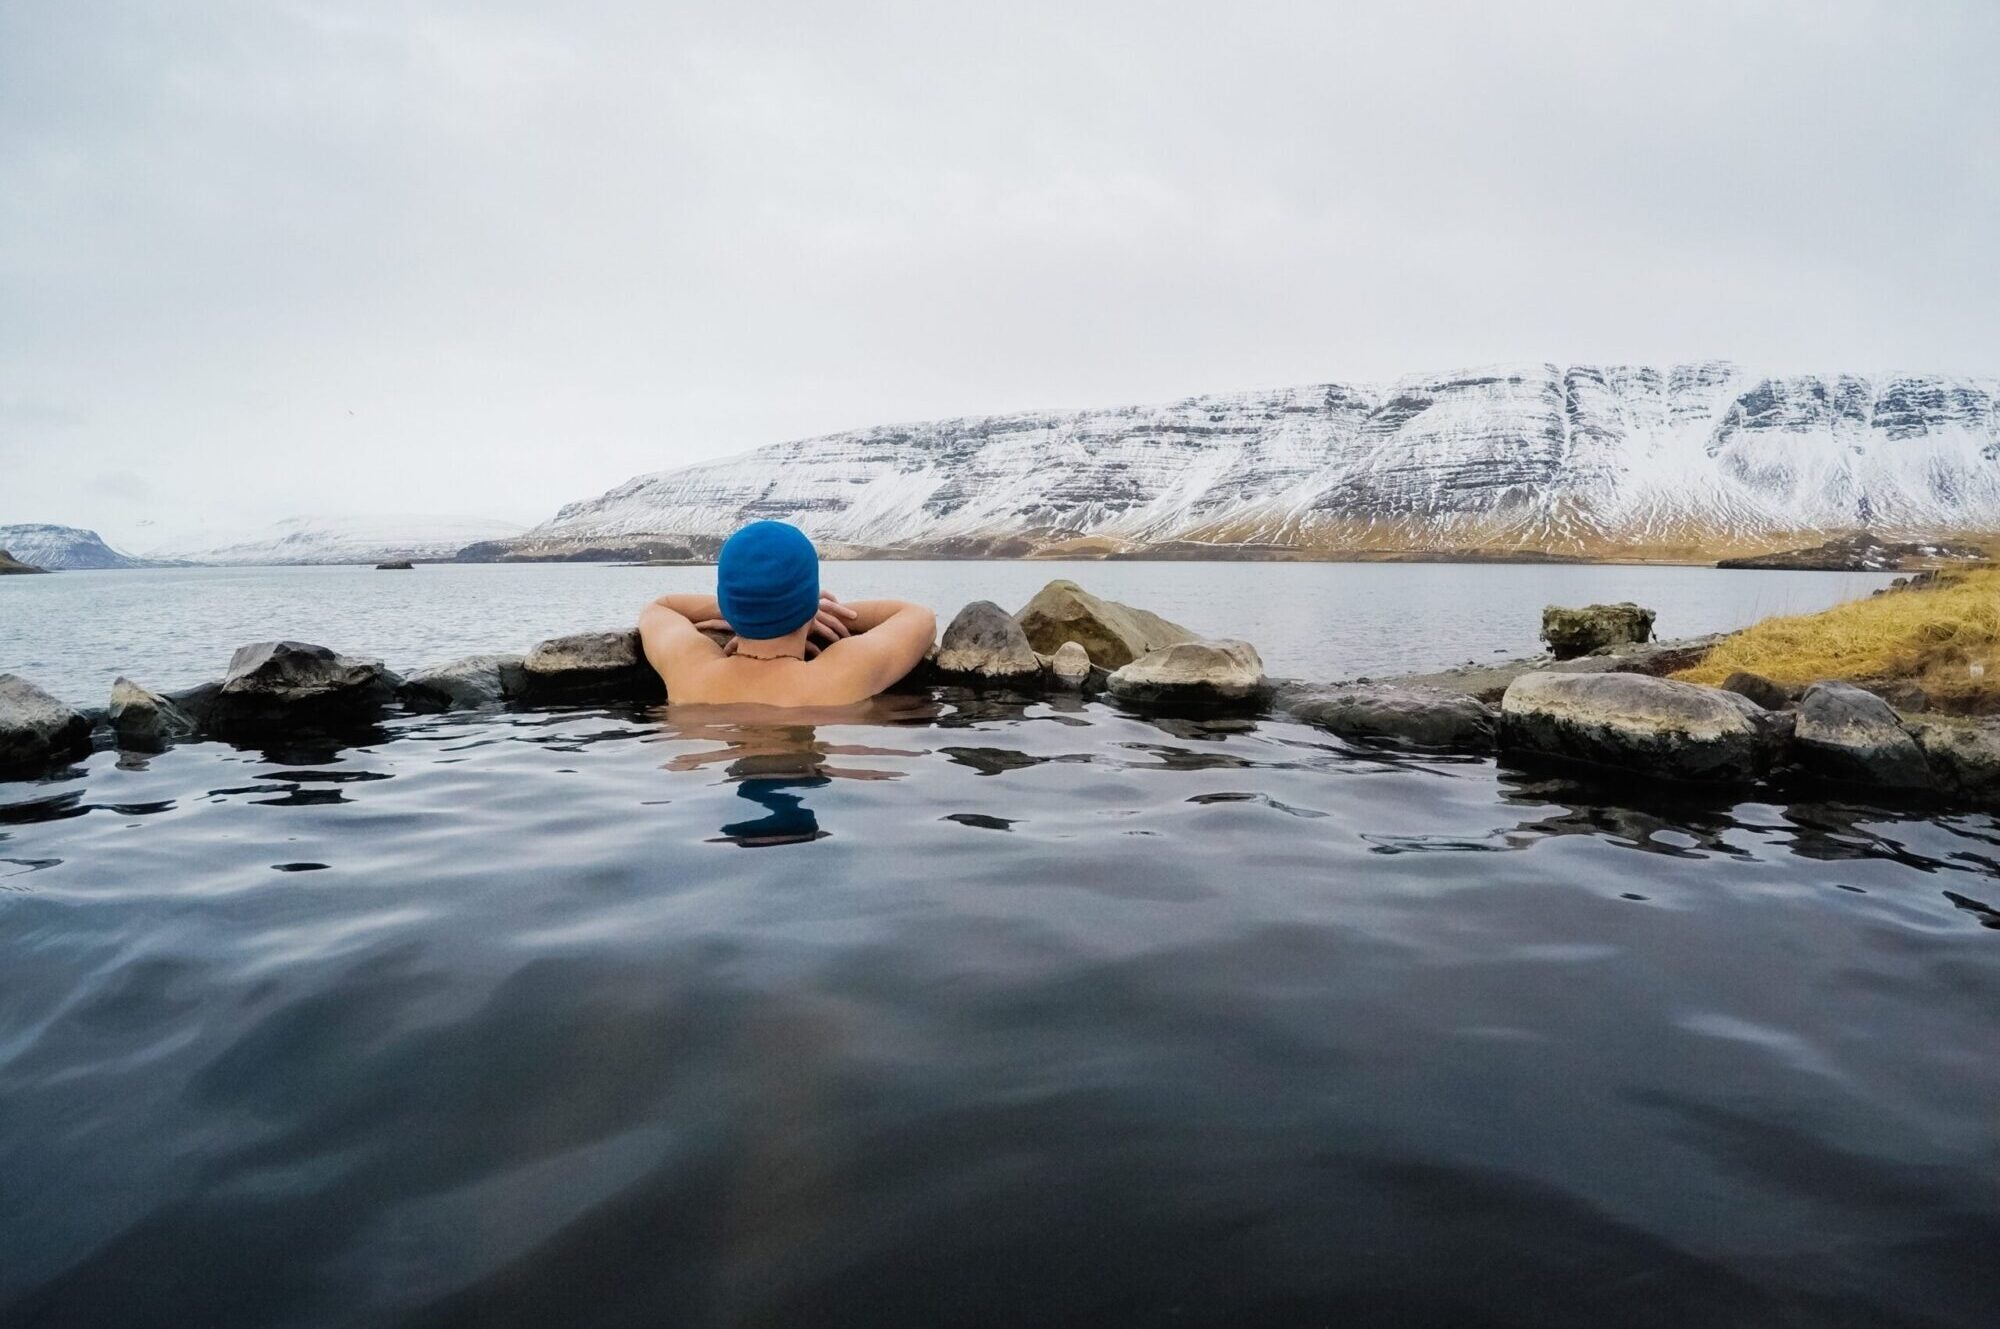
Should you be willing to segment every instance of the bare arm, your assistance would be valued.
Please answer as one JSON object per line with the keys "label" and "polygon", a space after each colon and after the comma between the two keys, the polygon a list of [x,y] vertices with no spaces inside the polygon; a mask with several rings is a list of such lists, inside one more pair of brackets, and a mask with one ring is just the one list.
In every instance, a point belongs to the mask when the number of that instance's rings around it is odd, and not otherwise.
{"label": "bare arm", "polygon": [[702,662],[721,658],[722,650],[697,628],[697,624],[721,618],[714,596],[692,595],[665,595],[650,603],[642,610],[639,622],[642,650],[647,660],[672,690],[674,672]]}
{"label": "bare arm", "polygon": [[873,696],[905,676],[924,656],[934,642],[936,618],[930,609],[913,603],[891,600],[852,602],[855,616],[851,623],[853,634],[822,649],[815,667],[832,669],[858,697]]}

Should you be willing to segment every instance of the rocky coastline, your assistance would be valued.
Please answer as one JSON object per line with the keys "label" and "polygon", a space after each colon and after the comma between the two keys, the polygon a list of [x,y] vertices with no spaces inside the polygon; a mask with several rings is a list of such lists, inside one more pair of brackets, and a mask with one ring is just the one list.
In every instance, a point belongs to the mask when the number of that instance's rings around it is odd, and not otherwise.
{"label": "rocky coastline", "polygon": [[1714,565],[1720,569],[1811,571],[1896,571],[1919,570],[1989,562],[1985,546],[1969,541],[1888,541],[1866,530],[1832,538],[1812,548],[1721,559]]}
{"label": "rocky coastline", "polygon": [[[1100,697],[1137,712],[1286,717],[1358,745],[1491,757],[1509,766],[1562,766],[1607,777],[1742,791],[1759,786],[1855,791],[1871,797],[1989,806],[2000,804],[2000,721],[1930,714],[1912,690],[1827,679],[1796,688],[1740,672],[1715,688],[1665,677],[1698,662],[1720,638],[1654,642],[1651,612],[1634,605],[1551,607],[1543,625],[1551,654],[1407,677],[1316,683],[1268,678],[1253,644],[1206,638],[1146,610],[1098,598],[1074,583],[1058,579],[1014,613],[986,600],[958,611],[927,658],[897,687]],[[0,674],[0,779],[37,778],[100,749],[150,753],[193,738],[252,744],[298,733],[341,733],[398,713],[660,703],[666,690],[641,655],[636,630],[615,630],[543,639],[521,655],[476,654],[404,674],[321,645],[295,641],[260,642],[238,648],[218,681],[163,694],[120,676],[104,708],[80,712],[16,675]]]}

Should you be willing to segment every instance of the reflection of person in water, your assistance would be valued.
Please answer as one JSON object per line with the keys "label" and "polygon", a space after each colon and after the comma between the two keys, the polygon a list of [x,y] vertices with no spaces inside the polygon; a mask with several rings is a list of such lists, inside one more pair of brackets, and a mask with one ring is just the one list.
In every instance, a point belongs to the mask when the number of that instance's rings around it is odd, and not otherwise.
{"label": "reflection of person in water", "polygon": [[684,708],[672,733],[676,738],[719,741],[721,749],[681,755],[666,764],[668,771],[696,771],[726,761],[726,779],[736,784],[736,795],[765,809],[763,815],[722,825],[719,838],[747,847],[800,843],[826,837],[813,810],[806,805],[803,792],[827,786],[834,780],[888,780],[902,777],[903,771],[828,765],[828,758],[856,756],[919,756],[919,752],[819,742],[811,724],[766,724],[731,722],[710,711],[711,719],[701,718],[702,708]]}
{"label": "reflection of person in water", "polygon": [[756,847],[812,841],[828,835],[820,828],[816,814],[804,804],[802,796],[787,790],[815,788],[829,783],[827,776],[802,777],[752,777],[741,780],[736,786],[736,794],[766,809],[764,816],[722,825],[720,837],[744,847]]}

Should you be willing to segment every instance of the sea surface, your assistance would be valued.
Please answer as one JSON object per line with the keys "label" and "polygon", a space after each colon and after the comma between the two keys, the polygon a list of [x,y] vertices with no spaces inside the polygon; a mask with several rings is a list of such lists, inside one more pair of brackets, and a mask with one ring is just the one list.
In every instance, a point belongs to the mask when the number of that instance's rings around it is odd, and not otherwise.
{"label": "sea surface", "polygon": [[[1535,651],[1543,605],[1633,600],[1657,610],[1656,633],[1671,638],[1737,628],[1771,615],[1815,611],[1888,583],[1890,574],[1736,571],[1709,568],[1565,565],[954,562],[827,563],[822,584],[845,598],[895,597],[930,604],[943,624],[966,602],[987,598],[1016,611],[1050,578],[1068,577],[1101,595],[1142,605],[1207,635],[1243,637],[1257,646],[1273,675],[1320,680],[1423,670]],[[521,652],[548,635],[633,625],[643,604],[663,592],[713,590],[713,569],[543,563],[539,565],[428,565],[406,573],[355,567],[150,569],[0,578],[0,672],[20,672],[75,705],[102,704],[119,673],[158,690],[220,678],[236,645],[289,636],[380,659],[400,671],[474,652]]]}
{"label": "sea surface", "polygon": [[[1286,720],[1149,718],[1096,702],[937,691],[819,714],[662,706],[415,717],[256,749],[197,742],[151,757],[104,752],[46,780],[0,783],[0,1325],[68,1326],[1503,1326],[1980,1326],[2000,1324],[2000,822],[1855,800],[1745,801],[1348,744]],[[1086,583],[1258,640],[1277,667],[1359,673],[1532,644],[1495,602],[1631,595],[1683,632],[1834,594],[1681,569],[1443,569],[1230,567],[1116,566]],[[281,630],[410,661],[478,646],[470,619],[438,622],[459,584],[508,609],[504,641],[585,625],[671,573],[557,568],[403,573],[433,613],[296,614]],[[130,652],[213,673],[212,645],[261,634],[232,604],[242,587],[317,586],[348,612],[396,574],[317,572],[37,577],[100,609],[148,583],[207,587],[205,608],[170,590],[122,636]],[[1011,608],[1050,571],[999,564],[990,594]],[[886,565],[828,582],[857,596],[893,587],[909,565]],[[934,565],[935,597],[965,596],[981,568]],[[176,606],[200,644],[171,656]],[[396,622],[433,634],[399,648]]]}

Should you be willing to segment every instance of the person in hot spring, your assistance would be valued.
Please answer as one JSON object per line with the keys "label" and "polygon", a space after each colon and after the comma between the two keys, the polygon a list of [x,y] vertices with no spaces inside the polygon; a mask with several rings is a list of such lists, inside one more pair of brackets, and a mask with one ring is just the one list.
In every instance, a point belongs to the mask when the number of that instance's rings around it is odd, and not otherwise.
{"label": "person in hot spring", "polygon": [[[874,696],[907,674],[928,652],[935,634],[935,616],[927,607],[898,600],[843,602],[820,588],[817,550],[801,530],[783,522],[757,521],[733,533],[719,552],[716,595],[668,594],[652,602],[641,613],[639,626],[646,659],[666,683],[669,699],[676,703],[749,703],[789,707],[844,705]],[[704,633],[718,629],[733,635],[721,646]]]}

